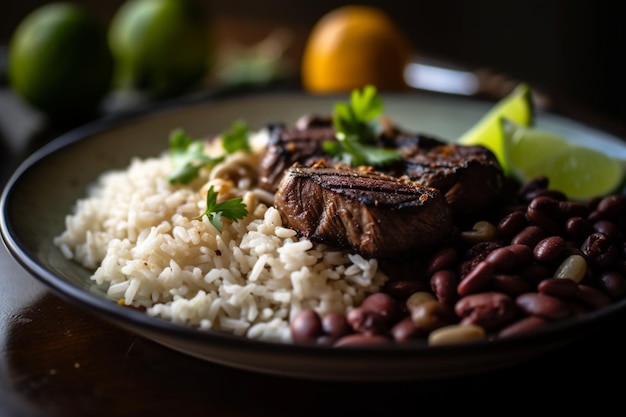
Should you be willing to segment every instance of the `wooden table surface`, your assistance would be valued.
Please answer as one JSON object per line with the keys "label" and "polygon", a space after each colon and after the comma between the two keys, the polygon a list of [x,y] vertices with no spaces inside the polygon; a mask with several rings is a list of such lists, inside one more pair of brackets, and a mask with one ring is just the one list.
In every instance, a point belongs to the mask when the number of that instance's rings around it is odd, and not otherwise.
{"label": "wooden table surface", "polygon": [[[263,375],[229,368],[189,357],[116,327],[52,294],[40,283],[24,271],[2,246],[0,250],[0,416],[134,416],[316,416],[423,415],[446,412],[535,411],[552,409],[561,413],[591,407],[598,416],[622,404],[626,358],[626,315],[619,316],[600,324],[589,337],[521,364],[482,374],[440,380],[390,383],[346,383],[299,380]],[[36,130],[36,119],[26,112],[5,88],[0,93],[0,117],[2,184],[29,150],[23,137],[39,135],[43,141],[59,132]]]}

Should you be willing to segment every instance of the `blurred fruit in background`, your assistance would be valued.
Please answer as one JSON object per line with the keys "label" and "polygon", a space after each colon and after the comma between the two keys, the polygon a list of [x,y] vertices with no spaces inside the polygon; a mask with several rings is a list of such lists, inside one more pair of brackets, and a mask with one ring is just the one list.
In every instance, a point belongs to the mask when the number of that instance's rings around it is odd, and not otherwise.
{"label": "blurred fruit in background", "polygon": [[288,55],[293,48],[293,35],[291,31],[285,28],[280,27],[275,29],[259,41],[247,44],[230,39],[224,39],[219,49],[215,67],[212,75],[216,84],[227,87],[243,87],[264,86],[295,78],[297,76],[294,64]]}
{"label": "blurred fruit in background", "polygon": [[406,88],[404,73],[405,68],[413,56],[413,51],[407,39],[391,19],[381,9],[363,5],[349,5],[335,9],[323,16],[314,26],[308,37],[303,54],[301,68],[301,79],[304,90],[315,93],[344,92],[370,84],[374,85],[380,90],[397,90]]}
{"label": "blurred fruit in background", "polygon": [[22,20],[12,35],[9,46],[8,71],[8,79],[12,89],[30,105],[57,120],[76,119],[89,116],[96,112],[101,100],[110,89],[113,66],[113,60],[107,45],[106,28],[84,8],[75,3],[49,3],[34,10]]}
{"label": "blurred fruit in background", "polygon": [[111,21],[109,29],[109,45],[114,56],[116,65],[114,79],[116,89],[129,89],[143,91],[154,97],[167,97],[179,94],[199,85],[205,77],[213,64],[214,52],[212,26],[207,13],[198,1],[190,0],[129,0],[121,6]]}

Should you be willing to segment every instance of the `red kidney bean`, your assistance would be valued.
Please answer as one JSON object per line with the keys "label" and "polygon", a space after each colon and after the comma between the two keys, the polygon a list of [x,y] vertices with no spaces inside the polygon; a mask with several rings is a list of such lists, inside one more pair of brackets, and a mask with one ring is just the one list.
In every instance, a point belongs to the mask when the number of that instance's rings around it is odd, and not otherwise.
{"label": "red kidney bean", "polygon": [[582,252],[591,263],[603,269],[610,269],[614,267],[618,267],[623,254],[617,247],[612,245],[607,235],[603,233],[597,232],[588,236],[588,237],[583,243],[581,247]]}
{"label": "red kidney bean", "polygon": [[486,292],[467,296],[462,298],[455,304],[454,311],[461,319],[461,324],[474,324],[482,327],[487,330],[491,330],[504,324],[511,320],[515,316],[517,309],[514,300],[506,294],[495,292]]}
{"label": "red kidney bean", "polygon": [[601,274],[599,278],[600,284],[604,290],[611,299],[616,300],[620,299],[626,296],[626,278],[621,274],[615,271],[606,271]]}
{"label": "red kidney bean", "polygon": [[426,270],[426,274],[430,276],[431,275],[438,271],[448,269],[452,269],[456,264],[458,260],[458,253],[454,248],[450,247],[444,247],[433,254],[427,266]]}
{"label": "red kidney bean", "polygon": [[579,284],[579,290],[576,295],[576,299],[591,309],[597,309],[608,306],[611,302],[610,298],[607,294],[600,290],[596,288],[587,285]]}
{"label": "red kidney bean", "polygon": [[524,212],[520,211],[513,211],[505,217],[499,222],[497,226],[498,234],[501,236],[508,237],[513,236],[518,233],[522,230],[527,226],[527,220]]}
{"label": "red kidney bean", "polygon": [[485,259],[485,261],[493,264],[495,272],[504,272],[514,270],[519,266],[530,262],[533,258],[532,250],[527,245],[514,244],[499,248],[491,252]]}
{"label": "red kidney bean", "polygon": [[335,340],[345,335],[350,333],[352,329],[349,324],[345,315],[337,312],[331,312],[324,315],[321,320],[323,330],[324,334]]}
{"label": "red kidney bean", "polygon": [[521,231],[511,239],[511,244],[520,244],[528,246],[532,248],[543,239],[546,237],[546,232],[538,226],[534,225],[530,225]]}
{"label": "red kidney bean", "polygon": [[348,323],[355,332],[362,333],[384,334],[389,328],[385,317],[383,317],[380,313],[368,310],[361,307],[357,307],[349,311],[346,318]]}
{"label": "red kidney bean", "polygon": [[526,245],[518,244],[511,244],[506,246],[509,250],[515,254],[519,259],[519,265],[532,261],[533,257],[532,253],[532,249]]}
{"label": "red kidney bean", "polygon": [[528,292],[532,291],[534,287],[530,283],[530,282],[519,275],[503,274],[495,274],[492,280],[492,284],[494,289],[498,291],[506,294],[512,296],[516,296]]}
{"label": "red kidney bean", "polygon": [[467,274],[463,277],[457,288],[457,292],[461,297],[478,292],[486,286],[491,280],[494,274],[494,265],[484,260],[477,265]]}
{"label": "red kidney bean", "polygon": [[597,205],[596,210],[601,217],[607,219],[613,219],[619,216],[624,214],[626,211],[626,196],[622,195],[611,195],[603,198],[599,201]]}
{"label": "red kidney bean", "polygon": [[566,243],[562,237],[558,236],[551,236],[540,241],[533,249],[533,255],[535,260],[540,263],[547,264],[561,261],[565,253]]}
{"label": "red kidney bean", "polygon": [[372,312],[376,313],[383,317],[388,325],[391,325],[397,321],[402,315],[402,310],[399,303],[394,298],[387,294],[379,292],[368,296],[361,302],[360,308]]}
{"label": "red kidney bean", "polygon": [[564,220],[559,206],[559,201],[549,197],[537,197],[530,202],[527,209],[527,216],[532,223],[540,227],[550,234],[557,234],[561,228],[561,222]]}
{"label": "red kidney bean", "polygon": [[302,343],[315,343],[318,337],[323,334],[323,328],[321,318],[315,310],[311,309],[303,309],[293,318],[290,324],[292,338],[295,342]]}
{"label": "red kidney bean", "polygon": [[415,326],[411,317],[407,317],[397,323],[392,327],[390,332],[393,338],[397,342],[405,342],[415,338],[422,334],[416,326]]}
{"label": "red kidney bean", "polygon": [[453,270],[440,270],[432,275],[430,282],[432,290],[439,301],[445,304],[452,305],[458,300],[457,288],[459,280]]}
{"label": "red kidney bean", "polygon": [[605,234],[609,239],[613,243],[617,243],[621,241],[621,233],[617,225],[611,221],[607,220],[599,220],[593,224],[593,229],[598,232]]}
{"label": "red kidney bean", "polygon": [[551,321],[566,319],[571,313],[569,305],[565,302],[555,297],[539,293],[528,293],[518,296],[515,301],[518,307],[527,314],[544,318]]}
{"label": "red kidney bean", "polygon": [[597,232],[590,234],[581,246],[581,250],[588,259],[595,260],[601,258],[604,253],[606,253],[611,243],[608,238],[604,233]]}
{"label": "red kidney bean", "polygon": [[587,218],[581,217],[570,217],[565,224],[565,232],[567,236],[573,239],[581,240],[585,238],[590,234],[593,233],[593,227]]}
{"label": "red kidney bean", "polygon": [[530,316],[519,320],[500,330],[497,337],[504,338],[520,335],[532,331],[541,327],[549,323],[546,319],[536,316]]}
{"label": "red kidney bean", "polygon": [[601,213],[597,210],[591,212],[587,219],[592,223],[603,219],[603,217]]}
{"label": "red kidney bean", "polygon": [[537,288],[540,293],[551,296],[563,299],[570,298],[574,296],[579,290],[579,286],[574,280],[566,278],[549,278],[551,279],[546,279],[540,282]]}

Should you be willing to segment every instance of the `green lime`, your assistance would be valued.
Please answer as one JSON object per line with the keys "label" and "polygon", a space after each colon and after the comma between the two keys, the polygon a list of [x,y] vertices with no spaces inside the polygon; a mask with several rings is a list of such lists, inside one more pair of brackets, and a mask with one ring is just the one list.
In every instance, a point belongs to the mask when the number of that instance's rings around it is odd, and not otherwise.
{"label": "green lime", "polygon": [[49,3],[34,10],[21,21],[11,37],[9,46],[8,70],[7,74],[11,88],[29,104],[56,119],[80,118],[95,113],[103,97],[110,89],[113,66],[113,60],[107,45],[106,30],[96,18],[88,13],[82,6],[74,3]]}
{"label": "green lime", "polygon": [[121,6],[113,18],[109,28],[109,44],[116,61],[115,83],[117,88],[138,90],[160,97],[176,95],[196,86],[206,75],[212,64],[213,56],[213,49],[211,28],[207,13],[196,0],[129,0]]}
{"label": "green lime", "polygon": [[506,121],[502,124],[507,158],[512,170],[514,177],[523,183],[540,176],[548,177],[550,188],[564,192],[570,199],[583,200],[596,196],[603,196],[617,191],[624,181],[626,167],[625,162],[614,158],[600,151],[581,145],[569,142],[564,138],[547,131],[529,127],[515,125]]}
{"label": "green lime", "polygon": [[504,137],[500,119],[504,118],[525,126],[532,126],[534,122],[534,107],[532,99],[531,90],[528,84],[522,83],[515,88],[511,93],[503,98],[472,127],[459,138],[458,142],[465,145],[483,145],[489,149],[494,153],[507,176],[511,174],[511,170],[505,154],[504,143]]}
{"label": "green lime", "polygon": [[501,119],[502,124],[504,141],[505,157],[510,167],[511,174],[524,183],[528,178],[526,171],[538,162],[545,160],[547,156],[554,155],[565,147],[569,146],[569,142],[564,138],[550,132],[526,126],[518,125],[506,119]]}

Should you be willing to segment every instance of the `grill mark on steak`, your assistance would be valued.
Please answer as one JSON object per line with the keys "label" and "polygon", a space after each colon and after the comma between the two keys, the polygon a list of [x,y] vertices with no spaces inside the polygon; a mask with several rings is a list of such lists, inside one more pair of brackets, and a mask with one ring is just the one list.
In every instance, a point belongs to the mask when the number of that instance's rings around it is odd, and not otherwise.
{"label": "grill mark on steak", "polygon": [[367,257],[386,257],[395,256],[409,251],[443,243],[453,234],[453,225],[450,208],[442,194],[436,189],[422,186],[413,182],[375,172],[342,167],[331,168],[325,165],[309,167],[296,165],[286,170],[275,196],[275,205],[281,213],[286,226],[297,230],[299,234],[312,240],[339,247],[349,247]]}
{"label": "grill mark on steak", "polygon": [[[388,166],[375,168],[380,172],[397,177],[405,176],[428,187],[436,188],[444,194],[456,217],[460,219],[488,210],[498,202],[504,188],[505,176],[494,154],[483,146],[467,146],[449,143],[436,137],[419,133],[405,132],[387,120],[383,124],[383,130],[377,142],[380,146],[396,148],[402,151],[402,159]],[[332,120],[328,117],[308,115],[300,118],[294,127],[289,128],[282,125],[276,125],[270,131],[270,140],[266,153],[260,163],[260,186],[273,193],[277,191],[281,179],[287,169],[295,163],[305,166],[310,166],[321,160],[325,161],[331,166],[339,163],[325,152],[322,145],[324,141],[336,141]]]}
{"label": "grill mark on steak", "polygon": [[430,149],[418,149],[412,154],[406,155],[401,162],[401,174],[430,187],[437,188],[445,195],[448,202],[457,216],[466,216],[490,209],[501,197],[505,182],[504,173],[495,156],[490,150],[481,146],[467,146],[446,143],[434,146]]}
{"label": "grill mark on steak", "polygon": [[323,149],[322,143],[326,141],[336,141],[335,132],[331,121],[321,117],[314,117],[308,116],[298,120],[295,127],[287,127],[283,125],[274,125],[269,127],[269,142],[265,153],[260,162],[259,177],[259,184],[261,188],[273,193],[277,191],[279,183],[287,169],[296,163],[309,166],[321,159],[326,160],[332,159]]}

